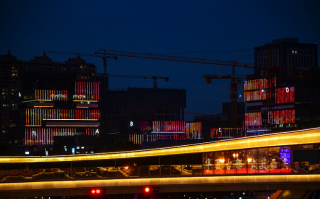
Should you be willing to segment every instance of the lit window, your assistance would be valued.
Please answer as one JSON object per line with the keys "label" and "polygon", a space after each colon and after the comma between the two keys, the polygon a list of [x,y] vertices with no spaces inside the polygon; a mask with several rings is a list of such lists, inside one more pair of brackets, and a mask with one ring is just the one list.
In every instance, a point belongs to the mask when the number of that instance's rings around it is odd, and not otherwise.
{"label": "lit window", "polygon": [[78,147],[77,145],[76,149],[80,149],[79,145]]}
{"label": "lit window", "polygon": [[81,149],[84,149],[84,146],[81,146]]}
{"label": "lit window", "polygon": [[297,51],[295,51],[295,54],[297,54]]}
{"label": "lit window", "polygon": [[92,73],[92,76],[94,76],[94,73]]}
{"label": "lit window", "polygon": [[293,55],[295,53],[293,49],[292,52]]}

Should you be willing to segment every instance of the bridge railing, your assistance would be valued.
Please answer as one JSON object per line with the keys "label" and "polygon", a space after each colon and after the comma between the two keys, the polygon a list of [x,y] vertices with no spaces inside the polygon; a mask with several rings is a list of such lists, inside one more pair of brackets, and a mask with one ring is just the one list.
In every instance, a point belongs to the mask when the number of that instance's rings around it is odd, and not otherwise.
{"label": "bridge railing", "polygon": [[293,162],[292,164],[286,163],[267,163],[261,162],[259,163],[236,163],[232,164],[228,163],[210,164],[200,164],[182,165],[178,164],[172,165],[127,165],[114,167],[112,166],[89,167],[47,168],[31,168],[27,166],[25,169],[9,169],[1,170],[1,164],[0,167],[0,183],[16,182],[23,181],[37,181],[60,180],[76,180],[109,179],[132,178],[167,177],[200,176],[244,175],[287,174],[320,174],[319,163],[299,162]]}

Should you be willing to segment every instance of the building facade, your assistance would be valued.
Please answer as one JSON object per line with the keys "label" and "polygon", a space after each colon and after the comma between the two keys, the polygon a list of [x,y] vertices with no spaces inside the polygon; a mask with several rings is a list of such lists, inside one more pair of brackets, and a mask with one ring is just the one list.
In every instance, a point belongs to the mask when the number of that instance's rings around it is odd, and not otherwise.
{"label": "building facade", "polygon": [[[269,123],[273,124],[273,131],[281,131],[287,128],[303,128],[315,126],[319,123],[320,101],[320,71],[318,65],[317,48],[317,44],[311,44],[299,43],[298,38],[284,38],[286,39],[273,40],[272,43],[268,43],[263,46],[254,47],[255,53],[255,64],[259,66],[267,66],[271,60],[272,67],[280,67],[285,69],[281,71],[277,70],[273,71],[273,81],[268,83],[266,70],[260,69],[255,69],[255,74],[247,76],[247,81],[244,82],[244,101],[246,102],[247,112],[245,115],[245,125],[248,129],[248,133],[263,133],[271,130],[267,127]],[[267,102],[267,90],[273,83],[274,89],[273,111],[268,111]],[[292,69],[302,69],[306,71],[305,73],[290,71]]]}
{"label": "building facade", "polygon": [[139,137],[137,143],[142,143],[142,136],[150,132],[151,134],[153,121],[167,121],[184,122],[184,110],[186,107],[186,89],[138,88],[128,88],[127,90],[113,91],[109,91],[100,106],[102,115],[101,132],[104,132],[100,135],[107,138],[102,139],[106,141],[105,145],[111,144],[119,140],[135,140],[135,136]]}
{"label": "building facade", "polygon": [[[94,136],[99,138],[100,132],[100,111],[98,105],[100,99],[99,82],[73,81],[77,78],[75,73],[65,74],[61,74],[53,73],[39,77],[37,73],[32,72],[25,74],[29,76],[29,81],[25,81],[28,89],[23,90],[21,100],[18,104],[18,109],[10,111],[10,128],[8,138],[8,143],[14,145],[18,154],[34,154],[34,152],[43,152],[48,151],[47,154],[52,154],[55,138],[56,137]],[[66,152],[76,153],[77,146],[68,145],[63,148]],[[33,76],[34,81],[31,80]]]}
{"label": "building facade", "polygon": [[38,73],[40,76],[52,73],[62,74],[69,73],[74,73],[77,81],[96,81],[96,66],[92,64],[86,63],[86,61],[79,57],[75,58],[71,58],[66,61],[62,63],[56,62],[49,58],[45,53],[41,56],[35,58],[29,61],[23,61],[19,60],[15,57],[9,52],[5,55],[0,55],[0,63],[1,85],[0,83],[1,91],[1,106],[0,110],[1,114],[1,123],[0,142],[4,143],[8,142],[8,133],[10,124],[9,117],[9,112],[18,108],[18,103],[22,95],[23,86],[25,81],[28,81],[29,77],[23,74],[27,73],[32,72]]}

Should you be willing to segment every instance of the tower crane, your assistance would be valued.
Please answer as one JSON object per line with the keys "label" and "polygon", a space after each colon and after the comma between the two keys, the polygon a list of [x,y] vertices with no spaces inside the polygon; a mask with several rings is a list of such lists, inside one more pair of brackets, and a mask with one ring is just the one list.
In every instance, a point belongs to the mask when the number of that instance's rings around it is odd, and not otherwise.
{"label": "tower crane", "polygon": [[102,57],[103,60],[104,72],[103,74],[105,75],[107,74],[106,70],[107,72],[107,58],[111,58],[117,60],[117,56],[110,56],[104,55],[100,56],[102,55],[90,54],[86,54],[74,53],[64,52],[48,51],[47,53],[61,54],[76,55],[81,56],[79,55],[83,56],[96,57]]}
{"label": "tower crane", "polygon": [[169,81],[169,77],[153,76],[136,75],[122,75],[108,74],[109,77],[113,77],[126,78],[137,78],[148,79],[152,79],[154,80],[153,87],[153,88],[157,89],[155,88],[158,88],[157,83],[157,79],[166,79],[164,80]]}
{"label": "tower crane", "polygon": [[101,57],[103,60],[104,73],[102,75],[106,77],[104,78],[106,79],[102,80],[103,87],[108,90],[108,85],[109,85],[108,81],[107,66],[107,58],[111,58],[117,60],[117,56],[100,55],[92,54],[85,54],[75,53],[63,52],[49,51],[46,53],[63,54],[74,55],[81,56],[79,55],[83,56],[96,57]]}
{"label": "tower crane", "polygon": [[[274,97],[274,89],[272,89],[272,79],[273,81],[272,72],[273,70],[294,71],[301,71],[297,69],[287,69],[276,66],[272,66],[270,60],[267,66],[258,64],[237,62],[233,61],[227,61],[206,59],[183,57],[171,56],[159,54],[147,53],[141,53],[120,51],[100,49],[94,52],[94,54],[100,54],[102,55],[131,57],[140,58],[150,59],[163,60],[194,63],[206,64],[219,65],[232,66],[232,74],[229,79],[231,79],[230,88],[229,87],[230,93],[229,97],[231,101],[231,105],[232,127],[235,128],[237,127],[237,120],[236,116],[237,112],[237,100],[238,96],[237,94],[239,81],[236,75],[235,67],[241,67],[257,69],[267,69],[268,73],[267,79],[270,84],[267,94],[268,98]],[[273,110],[273,104],[268,103],[268,110]],[[272,124],[269,124],[269,126],[273,125],[273,119],[268,120],[268,124],[271,120]],[[272,99],[268,100],[268,102],[272,102]],[[209,76],[206,78],[209,79]]]}

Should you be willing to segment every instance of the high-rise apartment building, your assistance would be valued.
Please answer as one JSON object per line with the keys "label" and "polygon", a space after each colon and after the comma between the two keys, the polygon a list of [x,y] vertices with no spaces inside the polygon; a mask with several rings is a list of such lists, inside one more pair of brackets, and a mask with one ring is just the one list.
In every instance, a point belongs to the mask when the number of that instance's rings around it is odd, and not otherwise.
{"label": "high-rise apartment building", "polygon": [[1,85],[0,83],[1,91],[1,105],[0,109],[1,115],[1,123],[0,142],[7,142],[8,135],[10,123],[9,118],[9,111],[17,109],[19,100],[22,96],[22,92],[25,80],[29,78],[28,75],[22,75],[24,74],[28,74],[28,72],[35,72],[39,75],[43,75],[53,73],[63,74],[64,73],[74,73],[77,81],[96,81],[96,66],[92,64],[86,63],[86,61],[79,57],[75,58],[71,58],[64,62],[63,63],[55,62],[44,53],[42,56],[36,57],[29,61],[23,61],[19,60],[15,57],[9,52],[5,55],[0,55],[0,65]]}

